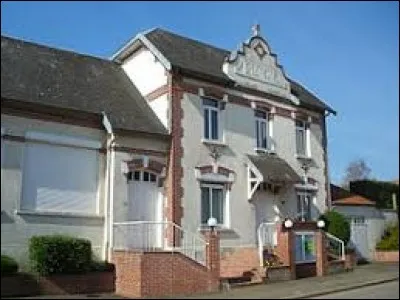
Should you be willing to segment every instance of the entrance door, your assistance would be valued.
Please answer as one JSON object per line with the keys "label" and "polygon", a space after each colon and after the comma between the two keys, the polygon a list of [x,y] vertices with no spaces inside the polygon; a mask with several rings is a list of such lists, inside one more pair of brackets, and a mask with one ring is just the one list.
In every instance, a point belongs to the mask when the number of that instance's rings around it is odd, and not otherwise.
{"label": "entrance door", "polygon": [[161,247],[163,227],[164,225],[160,223],[162,220],[162,197],[158,183],[159,178],[156,174],[145,171],[134,171],[130,182],[129,183],[129,197],[128,220],[131,221],[146,221],[131,227],[128,234],[129,246],[132,248],[157,248]]}
{"label": "entrance door", "polygon": [[357,217],[353,217],[351,221],[351,243],[353,247],[355,247],[358,258],[362,258],[369,259],[370,257],[369,245],[368,241],[367,224],[365,223],[365,219],[362,215]]}

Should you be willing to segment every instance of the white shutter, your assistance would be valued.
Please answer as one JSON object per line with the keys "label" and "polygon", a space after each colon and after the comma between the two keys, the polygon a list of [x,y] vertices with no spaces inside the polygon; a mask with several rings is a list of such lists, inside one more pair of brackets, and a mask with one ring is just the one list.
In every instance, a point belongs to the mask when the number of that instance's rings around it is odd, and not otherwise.
{"label": "white shutter", "polygon": [[92,150],[42,144],[26,143],[24,166],[22,208],[32,210],[65,212],[96,213],[97,189],[97,177],[98,163],[97,152]]}

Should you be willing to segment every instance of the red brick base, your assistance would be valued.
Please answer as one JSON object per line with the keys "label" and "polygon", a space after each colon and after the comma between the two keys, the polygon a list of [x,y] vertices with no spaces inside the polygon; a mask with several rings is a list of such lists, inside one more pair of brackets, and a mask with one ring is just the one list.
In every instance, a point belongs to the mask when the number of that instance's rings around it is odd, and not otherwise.
{"label": "red brick base", "polygon": [[[231,248],[221,253],[221,278],[246,277],[259,277],[258,272],[260,265],[258,249],[254,247],[239,247],[235,248]],[[257,278],[259,279],[252,278],[252,280],[261,281],[263,278]]]}
{"label": "red brick base", "polygon": [[116,294],[127,297],[151,297],[172,296],[217,291],[219,288],[219,282],[206,267],[177,252],[141,252],[115,251],[112,258],[116,268]]}
{"label": "red brick base", "polygon": [[399,262],[399,251],[397,250],[393,251],[376,251],[374,254],[374,261],[381,262]]}
{"label": "red brick base", "polygon": [[114,292],[115,288],[114,281],[115,277],[114,272],[92,272],[94,273],[63,275],[53,275],[45,277],[37,277],[27,274],[18,274],[11,276],[2,276],[1,281],[1,296],[4,297],[19,296],[50,295],[86,294],[87,293],[109,293]]}

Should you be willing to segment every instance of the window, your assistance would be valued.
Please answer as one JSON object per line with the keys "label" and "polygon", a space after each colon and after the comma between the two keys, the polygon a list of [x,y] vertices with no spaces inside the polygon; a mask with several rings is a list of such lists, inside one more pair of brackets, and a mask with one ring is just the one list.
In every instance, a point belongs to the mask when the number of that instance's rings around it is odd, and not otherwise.
{"label": "window", "polygon": [[219,225],[224,224],[225,220],[225,195],[223,185],[211,184],[203,184],[201,187],[201,222],[203,225],[207,224],[208,219],[212,217],[216,219]]}
{"label": "window", "polygon": [[205,99],[203,99],[204,115],[204,138],[208,140],[219,140],[219,104],[217,100]]}
{"label": "window", "polygon": [[296,263],[307,262],[312,262],[316,260],[315,238],[315,237],[314,233],[310,232],[311,233],[306,233],[296,232],[295,237],[295,259]]}
{"label": "window", "polygon": [[308,130],[309,132],[309,124],[302,120],[296,120],[296,151],[297,155],[302,156],[310,156],[309,148],[308,144],[309,144],[308,136],[309,136]]}
{"label": "window", "polygon": [[256,145],[257,149],[266,149],[268,148],[267,137],[269,136],[268,119],[267,112],[259,110],[255,110],[255,120],[256,140]]}
{"label": "window", "polygon": [[97,214],[98,151],[91,149],[28,142],[24,150],[24,159],[23,182],[21,208],[25,210],[31,210],[51,212],[57,212],[84,213]]}
{"label": "window", "polygon": [[307,221],[311,220],[311,201],[312,197],[310,193],[306,192],[298,192],[297,195],[297,214],[300,220],[303,221]]}

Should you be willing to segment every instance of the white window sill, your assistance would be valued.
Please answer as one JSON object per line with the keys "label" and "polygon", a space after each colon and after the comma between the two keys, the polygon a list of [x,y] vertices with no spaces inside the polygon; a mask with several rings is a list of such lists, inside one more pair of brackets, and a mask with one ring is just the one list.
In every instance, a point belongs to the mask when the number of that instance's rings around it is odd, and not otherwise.
{"label": "white window sill", "polygon": [[[221,232],[230,232],[234,230],[226,226],[222,225],[217,225],[215,228],[216,231]],[[201,225],[198,229],[198,231],[202,232],[210,230],[210,227],[207,225]]]}
{"label": "white window sill", "polygon": [[303,155],[297,154],[294,156],[298,159],[307,160],[312,160],[312,157],[310,156]]}
{"label": "white window sill", "polygon": [[223,146],[224,147],[228,145],[223,141],[221,140],[213,140],[202,138],[201,141],[204,144],[215,145],[219,146]]}
{"label": "white window sill", "polygon": [[258,148],[254,148],[254,150],[256,153],[271,154],[276,154],[276,151],[271,149]]}
{"label": "white window sill", "polygon": [[81,218],[95,218],[102,219],[105,217],[104,216],[96,214],[89,214],[74,212],[58,212],[46,211],[26,210],[16,210],[14,214],[21,215],[44,216],[62,217]]}

